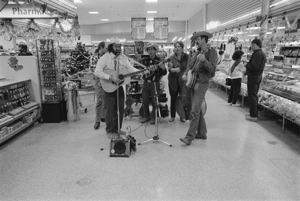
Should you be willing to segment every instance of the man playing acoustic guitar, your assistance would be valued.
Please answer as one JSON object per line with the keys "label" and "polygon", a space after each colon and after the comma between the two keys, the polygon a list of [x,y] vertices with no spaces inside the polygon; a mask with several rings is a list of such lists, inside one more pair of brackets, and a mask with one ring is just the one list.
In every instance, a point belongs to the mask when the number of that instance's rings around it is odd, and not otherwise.
{"label": "man playing acoustic guitar", "polygon": [[[194,56],[191,61],[189,67],[189,72],[193,71],[194,80],[194,84],[189,84],[191,80],[187,80],[187,84],[191,89],[192,102],[191,117],[189,130],[184,138],[180,138],[180,141],[184,142],[186,145],[190,145],[194,138],[199,139],[206,139],[207,130],[203,112],[201,109],[202,103],[205,97],[206,92],[209,86],[209,79],[214,76],[215,71],[218,60],[218,55],[215,49],[207,47],[208,39],[212,37],[212,34],[204,31],[194,33],[191,39],[192,43],[195,43],[198,47],[198,52]],[[185,74],[182,79],[186,79]]]}
{"label": "man playing acoustic guitar", "polygon": [[[121,44],[118,39],[112,40],[107,43],[108,47],[108,52],[101,57],[98,62],[94,74],[100,78],[100,81],[105,92],[106,114],[105,120],[106,122],[106,131],[108,135],[114,135],[116,134],[123,135],[127,134],[125,132],[120,130],[122,126],[123,119],[124,113],[124,91],[121,85],[122,81],[119,77],[117,73],[126,71],[129,73],[139,73],[137,69],[132,66],[127,57],[121,54]],[[119,108],[119,118],[118,115],[118,106]],[[113,72],[110,74],[107,72]],[[111,83],[111,87],[109,86]]]}

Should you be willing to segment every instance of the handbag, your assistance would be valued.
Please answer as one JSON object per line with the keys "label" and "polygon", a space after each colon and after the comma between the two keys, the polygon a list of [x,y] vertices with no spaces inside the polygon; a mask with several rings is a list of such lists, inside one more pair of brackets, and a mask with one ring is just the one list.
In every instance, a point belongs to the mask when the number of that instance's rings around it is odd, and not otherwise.
{"label": "handbag", "polygon": [[225,85],[230,86],[231,86],[231,79],[230,78],[226,78],[225,83]]}

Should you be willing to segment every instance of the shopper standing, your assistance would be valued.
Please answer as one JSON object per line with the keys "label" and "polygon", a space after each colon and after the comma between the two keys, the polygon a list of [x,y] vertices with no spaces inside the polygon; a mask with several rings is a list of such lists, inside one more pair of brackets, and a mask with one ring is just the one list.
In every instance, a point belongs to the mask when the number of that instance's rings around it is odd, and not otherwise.
{"label": "shopper standing", "polygon": [[[147,53],[148,52],[149,56],[141,61],[142,64],[148,67],[158,65],[154,71],[151,71],[149,76],[143,76],[144,81],[143,85],[142,94],[142,99],[144,115],[142,119],[139,121],[142,123],[148,122],[150,119],[150,124],[155,124],[155,119],[157,115],[155,114],[156,102],[155,98],[156,92],[158,96],[158,94],[160,90],[159,85],[160,87],[160,81],[161,77],[167,74],[166,66],[162,63],[160,63],[160,59],[156,54],[156,53],[159,49],[158,45],[154,43],[149,43],[146,48]],[[150,112],[149,107],[151,101],[153,108],[150,117]]]}
{"label": "shopper standing", "polygon": [[242,105],[238,104],[237,105],[237,100],[240,93],[241,88],[241,84],[242,80],[245,70],[246,70],[244,65],[241,61],[242,55],[245,53],[242,51],[238,50],[236,51],[235,51],[232,57],[232,58],[234,62],[229,70],[228,75],[231,80],[231,84],[230,91],[228,99],[228,103],[232,106],[240,107]]}
{"label": "shopper standing", "polygon": [[251,43],[251,47],[253,51],[253,53],[249,61],[246,65],[246,75],[248,76],[247,83],[248,96],[250,108],[250,112],[249,116],[247,113],[246,118],[247,120],[257,122],[258,110],[258,96],[259,86],[262,80],[262,74],[265,66],[266,60],[266,56],[264,52],[263,52],[261,48],[262,46],[262,42],[258,39],[254,39]]}
{"label": "shopper standing", "polygon": [[[100,82],[100,78],[96,76],[95,77],[95,88],[97,99],[95,110],[96,115],[94,128],[95,130],[99,129],[100,125],[100,121],[103,122],[105,122],[105,94]],[[91,64],[93,70],[95,68],[100,57],[104,55],[107,51],[107,49],[105,46],[105,42],[100,42],[102,43],[99,43],[98,47],[95,51],[95,53],[91,58],[90,64]]]}
{"label": "shopper standing", "polygon": [[[183,42],[179,41],[175,43],[174,44],[174,54],[170,57],[170,61],[168,64],[168,72],[169,70],[168,79],[169,90],[171,101],[171,108],[170,106],[171,112],[171,117],[168,122],[172,122],[175,120],[176,112],[176,101],[178,97],[179,94],[183,92],[182,90],[184,84],[182,80],[182,77],[187,68],[189,59],[188,54],[187,54],[183,52],[184,46]],[[179,117],[181,122],[185,122],[185,120],[183,117]],[[180,95],[184,95],[186,94],[182,94]]]}
{"label": "shopper standing", "polygon": [[19,50],[18,56],[31,56],[33,55],[28,49],[27,43],[26,45],[24,42],[21,42],[18,44]]}
{"label": "shopper standing", "polygon": [[201,139],[207,139],[207,131],[206,124],[204,118],[203,112],[201,109],[202,103],[205,97],[206,92],[209,86],[209,79],[213,76],[215,72],[218,59],[218,54],[216,50],[207,46],[208,40],[213,35],[205,31],[197,32],[191,37],[192,43],[195,41],[195,43],[198,47],[198,51],[190,63],[189,70],[195,66],[195,71],[197,79],[196,83],[193,89],[191,90],[192,102],[191,116],[190,125],[186,135],[184,138],[180,138],[180,141],[184,142],[186,145],[190,145],[194,138]]}
{"label": "shopper standing", "polygon": [[[96,67],[95,71],[95,75],[104,80],[116,83],[120,83],[121,81],[116,75],[118,70],[127,70],[130,74],[139,70],[135,69],[126,57],[121,54],[121,44],[119,40],[116,39],[111,41],[108,45],[108,52],[103,55],[99,60]],[[106,130],[107,134],[115,135],[118,134],[122,134],[122,135],[126,134],[125,132],[120,130],[122,127],[123,118],[124,114],[124,90],[121,85],[116,91],[110,92],[105,91],[106,115],[105,122],[106,120]],[[108,70],[115,73],[114,75],[110,75],[105,71]],[[114,87],[116,86],[111,83]],[[118,114],[118,109],[119,111],[119,117]]]}

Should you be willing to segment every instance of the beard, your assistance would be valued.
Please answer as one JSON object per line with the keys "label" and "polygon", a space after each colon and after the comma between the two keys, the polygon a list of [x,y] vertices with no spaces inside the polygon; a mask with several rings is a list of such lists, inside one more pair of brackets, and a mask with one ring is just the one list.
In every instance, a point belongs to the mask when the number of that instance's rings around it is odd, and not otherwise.
{"label": "beard", "polygon": [[112,52],[113,53],[116,55],[120,55],[121,54],[121,50],[117,50],[113,49]]}

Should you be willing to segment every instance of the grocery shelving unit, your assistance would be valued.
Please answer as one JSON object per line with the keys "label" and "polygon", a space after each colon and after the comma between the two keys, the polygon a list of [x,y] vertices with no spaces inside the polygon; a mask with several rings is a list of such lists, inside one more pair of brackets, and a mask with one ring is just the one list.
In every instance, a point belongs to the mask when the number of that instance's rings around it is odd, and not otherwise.
{"label": "grocery shelving unit", "polygon": [[0,116],[0,144],[4,142],[40,120],[41,116],[41,109],[39,104],[30,100],[31,95],[29,89],[29,85],[31,84],[31,80],[20,80],[16,81],[8,81],[0,82],[0,97],[1,95],[0,104],[1,111]]}

